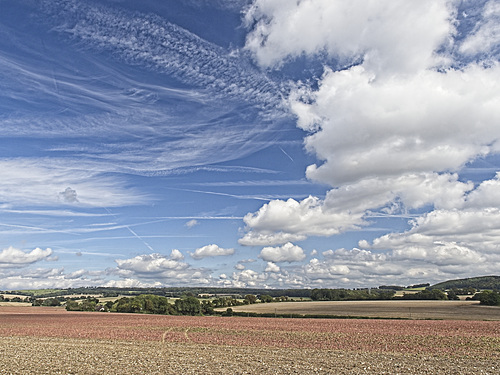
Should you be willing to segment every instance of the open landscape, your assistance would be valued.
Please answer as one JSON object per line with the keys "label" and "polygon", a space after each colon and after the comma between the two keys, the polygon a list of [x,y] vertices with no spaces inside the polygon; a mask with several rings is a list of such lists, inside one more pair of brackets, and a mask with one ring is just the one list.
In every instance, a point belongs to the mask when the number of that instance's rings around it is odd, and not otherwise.
{"label": "open landscape", "polygon": [[69,312],[61,308],[43,307],[1,306],[0,311],[0,374],[95,374],[110,373],[133,374],[193,374],[201,372],[208,374],[360,374],[364,373],[439,374],[496,374],[500,366],[500,323],[495,321],[356,319],[309,319],[179,316],[82,312]]}
{"label": "open landscape", "polygon": [[499,375],[500,367],[500,0],[376,0],[0,0],[0,375],[289,374]]}
{"label": "open landscape", "polygon": [[403,301],[377,301],[322,301],[300,302],[283,302],[246,305],[233,307],[233,311],[263,314],[272,314],[327,315],[353,317],[386,318],[409,319],[446,319],[469,320],[500,320],[500,307],[480,305],[477,301]]}

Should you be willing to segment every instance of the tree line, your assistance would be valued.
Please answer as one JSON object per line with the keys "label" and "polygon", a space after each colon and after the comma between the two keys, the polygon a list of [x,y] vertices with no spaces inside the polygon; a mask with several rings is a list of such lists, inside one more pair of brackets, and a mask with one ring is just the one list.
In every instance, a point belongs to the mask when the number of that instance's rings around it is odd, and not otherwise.
{"label": "tree line", "polygon": [[[226,308],[230,311],[230,307],[249,304],[257,303],[258,297],[254,295],[250,294],[245,295],[244,299],[240,300],[230,297],[221,297],[213,299],[200,299],[192,295],[185,295],[171,303],[169,298],[151,294],[144,294],[131,297],[122,297],[114,301],[108,301],[102,304],[98,298],[87,298],[80,302],[73,300],[66,301],[66,310],[71,311],[98,311],[128,313],[141,313],[154,314],[177,315],[211,315],[216,314],[215,308]],[[265,301],[273,297],[262,295],[260,301]]]}

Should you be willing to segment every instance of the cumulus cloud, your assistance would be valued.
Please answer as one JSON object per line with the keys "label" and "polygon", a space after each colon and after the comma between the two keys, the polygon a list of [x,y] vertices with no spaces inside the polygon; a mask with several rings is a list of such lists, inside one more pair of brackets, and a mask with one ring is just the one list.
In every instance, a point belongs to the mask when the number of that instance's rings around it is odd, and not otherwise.
{"label": "cumulus cloud", "polygon": [[104,277],[107,271],[91,271],[82,269],[68,273],[62,268],[24,268],[21,275],[17,269],[9,268],[0,268],[0,288],[5,290],[34,288],[38,289],[47,288],[66,288],[87,286],[96,285],[101,285],[105,282]]}
{"label": "cumulus cloud", "polygon": [[466,199],[465,206],[468,208],[479,208],[498,207],[500,204],[500,172],[497,172],[495,178],[481,182],[477,188],[472,191],[468,195]]}
{"label": "cumulus cloud", "polygon": [[279,247],[266,247],[261,250],[259,257],[266,261],[275,263],[280,262],[289,262],[287,263],[295,262],[299,262],[305,259],[306,256],[302,248],[289,242]]}
{"label": "cumulus cloud", "polygon": [[153,254],[146,254],[137,256],[133,258],[123,260],[119,259],[116,260],[119,269],[132,271],[136,273],[144,273],[148,274],[157,273],[161,273],[167,271],[177,271],[185,269],[190,266],[186,263],[180,262],[176,259],[171,259],[157,253]]}
{"label": "cumulus cloud", "polygon": [[261,285],[266,282],[267,275],[259,273],[253,270],[249,269],[245,269],[244,271],[238,272],[233,273],[232,277],[229,284],[235,287],[243,287],[241,288],[250,287],[255,287]]}
{"label": "cumulus cloud", "polygon": [[352,184],[347,184],[331,190],[327,194],[324,200],[314,197],[309,197],[299,202],[293,199],[283,200],[274,200],[264,205],[256,212],[245,215],[244,220],[247,232],[240,240],[241,245],[275,245],[293,241],[303,240],[309,236],[330,236],[352,230],[356,230],[368,225],[367,216],[369,210],[382,210],[388,213],[410,209],[417,209],[427,205],[449,208],[463,206],[466,198],[465,194],[473,188],[473,184],[458,181],[458,175],[452,174],[420,173],[422,174],[411,174],[392,178],[382,178],[376,177],[364,179]]}
{"label": "cumulus cloud", "polygon": [[246,229],[250,231],[243,236],[238,242],[242,245],[247,246],[270,246],[279,245],[287,242],[304,240],[308,237],[303,234],[296,234],[286,233],[282,231],[276,232],[272,232],[268,229],[264,228],[256,230],[252,230],[252,226],[248,224]]}
{"label": "cumulus cloud", "polygon": [[353,228],[362,223],[361,217],[351,217],[349,212],[335,211],[331,211],[326,208],[323,201],[316,197],[311,196],[299,202],[293,199],[289,199],[286,201],[278,200],[274,200],[264,205],[255,213],[249,213],[245,215],[244,220],[248,233],[240,240],[240,244],[253,246],[260,245],[272,245],[281,244],[292,241],[304,240],[309,235],[314,235],[327,236],[340,233],[343,228]]}
{"label": "cumulus cloud", "polygon": [[15,267],[32,264],[43,260],[47,260],[52,254],[52,249],[48,248],[44,250],[36,248],[31,251],[27,252],[10,246],[0,252],[0,267]]}
{"label": "cumulus cloud", "polygon": [[178,250],[177,249],[173,249],[171,252],[170,257],[171,260],[182,260],[184,259],[184,255]]}
{"label": "cumulus cloud", "polygon": [[191,253],[191,257],[194,259],[199,260],[207,257],[226,256],[231,255],[235,253],[235,249],[231,248],[226,249],[222,248],[217,245],[213,244],[209,245],[207,245],[200,248],[196,249],[194,253]]}
{"label": "cumulus cloud", "polygon": [[[458,170],[472,159],[500,151],[500,131],[497,125],[500,120],[500,95],[497,89],[500,84],[500,64],[489,67],[471,65],[461,70],[451,69],[445,71],[423,70],[411,76],[393,77],[389,79],[377,79],[375,74],[360,66],[339,72],[327,71],[321,81],[319,89],[312,94],[313,104],[292,102],[301,127],[315,133],[305,138],[306,148],[315,154],[324,163],[309,166],[306,173],[309,178],[335,186],[375,177],[383,178],[413,173],[441,172],[451,170]],[[321,124],[310,123],[311,118],[322,118]]]}
{"label": "cumulus cloud", "polygon": [[182,262],[181,253],[177,250],[173,250],[170,258],[158,253],[138,255],[137,257],[122,260],[120,259],[115,260],[117,264],[117,269],[111,272],[124,280],[147,280],[150,284],[153,279],[157,286],[169,284],[179,284],[189,282],[200,285],[208,284],[210,280],[209,270],[199,268],[194,268],[186,262]]}
{"label": "cumulus cloud", "polygon": [[389,0],[366,1],[360,0],[346,2],[341,0],[307,0],[298,2],[283,0],[256,0],[246,13],[247,25],[253,27],[247,37],[246,48],[253,52],[259,64],[265,67],[277,66],[288,58],[295,58],[303,54],[312,55],[325,52],[346,62],[363,58],[373,65],[385,70],[414,71],[420,68],[435,65],[440,59],[434,52],[455,32],[452,21],[455,11],[448,2],[442,1],[425,0],[416,2],[396,2]]}
{"label": "cumulus cloud", "polygon": [[338,278],[339,275],[346,275],[350,273],[349,267],[345,265],[338,265],[320,261],[316,258],[313,258],[304,268],[305,273],[309,278],[314,279],[331,279]]}
{"label": "cumulus cloud", "polygon": [[[470,253],[479,260],[483,258],[476,252],[480,252],[484,256],[497,253],[500,239],[500,226],[497,222],[500,218],[500,212],[498,208],[490,208],[481,210],[436,210],[428,213],[412,221],[412,228],[408,231],[401,233],[390,233],[372,240],[371,248],[383,250],[391,249],[398,254],[403,255],[417,249],[422,253],[436,254],[444,249],[454,250],[454,252],[468,248]],[[435,257],[429,255],[428,259],[431,263]]]}
{"label": "cumulus cloud", "polygon": [[281,270],[279,266],[272,262],[267,262],[267,265],[265,269],[265,272],[271,272],[276,273],[281,271],[279,270]]}
{"label": "cumulus cloud", "polygon": [[[498,3],[491,1],[487,2],[473,31],[458,46],[461,53],[488,55],[487,63],[478,59],[462,64],[451,52],[456,42],[457,3],[452,1],[435,2],[351,1],[320,0],[299,2],[256,0],[245,16],[250,30],[246,46],[261,66],[276,69],[299,56],[323,56],[326,67],[316,85],[302,84],[293,89],[288,99],[290,107],[297,119],[297,126],[310,134],[305,139],[305,148],[319,160],[308,167],[305,174],[309,179],[332,186],[324,199],[310,197],[299,202],[294,200],[273,200],[245,217],[246,231],[240,244],[272,246],[313,236],[330,236],[367,227],[373,216],[418,213],[411,230],[403,233],[391,233],[375,239],[371,245],[366,241],[360,241],[360,248],[382,252],[380,258],[358,249],[345,253],[339,250],[324,254],[325,260],[312,259],[303,271],[311,280],[333,279],[342,274],[355,278],[365,274],[402,274],[405,269],[412,275],[428,276],[434,273],[457,272],[457,258],[482,265],[487,259],[493,261],[491,248],[497,240],[495,218],[499,200],[498,177],[476,185],[459,177],[466,163],[500,153],[500,64],[491,58],[498,48]],[[367,266],[362,269],[346,259],[357,259]]]}
{"label": "cumulus cloud", "polygon": [[106,282],[103,286],[113,288],[143,288],[160,287],[164,286],[159,282],[146,282],[136,279],[127,278],[123,279],[115,280],[110,280]]}
{"label": "cumulus cloud", "polygon": [[500,46],[500,4],[494,0],[488,1],[483,9],[481,20],[476,24],[471,34],[464,40],[460,46],[460,51],[468,55],[485,54],[488,56],[494,51],[499,52],[498,50]]}

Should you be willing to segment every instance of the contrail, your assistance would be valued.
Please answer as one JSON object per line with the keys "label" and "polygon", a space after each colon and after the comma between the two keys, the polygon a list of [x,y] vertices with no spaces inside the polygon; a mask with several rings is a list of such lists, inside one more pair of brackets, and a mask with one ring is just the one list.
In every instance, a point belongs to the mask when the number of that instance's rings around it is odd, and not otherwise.
{"label": "contrail", "polygon": [[172,188],[169,189],[175,190],[191,192],[207,194],[215,195],[226,196],[238,199],[249,199],[254,200],[269,201],[272,199],[268,198],[264,198],[256,196],[242,195],[237,195],[226,193],[215,192],[190,189]]}
{"label": "contrail", "polygon": [[[123,227],[127,229],[131,234],[142,242],[150,251],[155,252],[156,252],[152,247],[151,245],[150,245],[140,236],[126,224],[123,224]],[[108,213],[116,218],[118,217],[112,213],[111,213],[109,209],[105,208],[105,209]]]}
{"label": "contrail", "polygon": [[65,233],[75,235],[80,235],[80,234],[73,232],[75,231],[63,230],[49,229],[45,228],[32,226],[18,225],[2,223],[0,223],[0,226],[5,227],[13,228],[28,229],[34,230],[46,233]]}
{"label": "contrail", "polygon": [[294,159],[286,152],[285,151],[281,146],[278,146],[283,153],[293,162],[294,162]]}

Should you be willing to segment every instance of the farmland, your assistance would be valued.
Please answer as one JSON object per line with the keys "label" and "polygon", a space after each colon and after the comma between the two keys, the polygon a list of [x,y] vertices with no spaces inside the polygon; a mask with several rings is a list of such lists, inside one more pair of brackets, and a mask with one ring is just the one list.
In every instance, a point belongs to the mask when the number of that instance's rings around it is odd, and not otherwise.
{"label": "farmland", "polygon": [[500,307],[481,306],[477,301],[322,301],[320,302],[286,302],[248,305],[233,307],[234,312],[251,312],[263,314],[292,314],[309,315],[307,314],[364,317],[400,318],[409,319],[446,319],[469,320],[500,320]]}
{"label": "farmland", "polygon": [[453,374],[497,373],[500,366],[500,323],[496,321],[458,321],[334,319],[275,319],[263,318],[180,316],[71,312],[59,308],[2,306],[0,310],[0,374],[53,374],[57,373],[74,374],[120,373],[125,374],[173,374],[181,371],[185,374],[203,373],[212,374],[289,374],[298,373],[319,374],[404,373],[419,374],[430,373]]}

